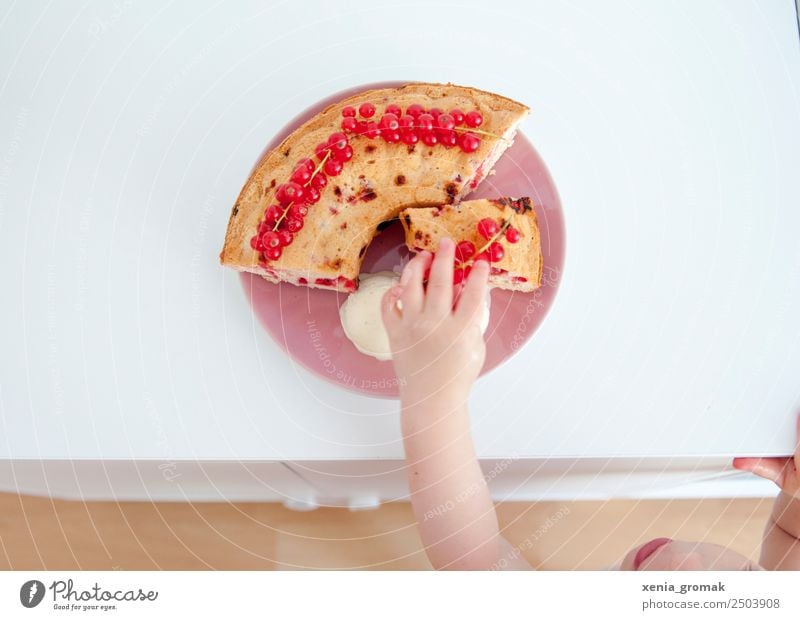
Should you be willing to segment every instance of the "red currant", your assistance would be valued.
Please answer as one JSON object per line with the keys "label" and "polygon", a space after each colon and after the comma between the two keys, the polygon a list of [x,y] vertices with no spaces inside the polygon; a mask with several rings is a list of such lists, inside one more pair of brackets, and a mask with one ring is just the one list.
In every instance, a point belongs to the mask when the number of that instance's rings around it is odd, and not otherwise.
{"label": "red currant", "polygon": [[490,257],[491,262],[498,262],[502,260],[505,254],[504,246],[498,242],[493,242],[488,249]]}
{"label": "red currant", "polygon": [[262,246],[267,249],[280,247],[280,238],[278,233],[274,231],[268,231],[261,236],[260,241]]}
{"label": "red currant", "polygon": [[288,209],[287,217],[292,218],[304,218],[308,213],[308,206],[304,204],[294,204]]}
{"label": "red currant", "polygon": [[438,143],[438,139],[436,135],[432,132],[426,132],[421,134],[421,138],[422,142],[427,146],[434,146]]}
{"label": "red currant", "polygon": [[287,205],[293,202],[302,201],[304,194],[304,190],[302,186],[295,182],[290,181],[279,186],[276,192],[276,200],[282,205]]}
{"label": "red currant", "polygon": [[521,234],[519,230],[510,226],[506,231],[505,236],[508,242],[513,244],[518,242],[521,238]]}
{"label": "red currant", "polygon": [[434,126],[434,117],[427,113],[418,115],[416,124],[419,129],[424,132],[429,132],[433,130]]}
{"label": "red currant", "polygon": [[499,229],[498,225],[496,221],[490,218],[482,218],[477,224],[477,230],[480,235],[486,239],[489,239],[496,235]]}
{"label": "red currant", "polygon": [[474,261],[476,262],[481,260],[489,262],[490,260],[490,256],[488,252],[484,251],[474,256]]}
{"label": "red currant", "polygon": [[366,123],[366,130],[364,131],[364,135],[371,139],[380,136],[381,132],[379,128],[377,122],[372,121]]}
{"label": "red currant", "polygon": [[445,130],[451,130],[455,128],[456,124],[454,119],[452,115],[443,113],[438,116],[437,120],[437,124],[440,129]]}
{"label": "red currant", "polygon": [[402,116],[402,109],[398,105],[394,104],[388,104],[385,109],[385,113],[394,115],[398,117]]}
{"label": "red currant", "polygon": [[424,107],[418,104],[411,104],[406,110],[406,114],[407,114],[415,118],[418,117],[425,112]]}
{"label": "red currant", "polygon": [[353,148],[348,144],[345,148],[335,154],[335,158],[344,163],[350,161],[353,156]]}
{"label": "red currant", "polygon": [[465,270],[462,268],[456,268],[453,273],[453,284],[459,284],[463,282],[465,278]]}
{"label": "red currant", "polygon": [[356,113],[355,107],[347,105],[349,106],[345,106],[342,110],[342,116],[345,117],[355,117]]}
{"label": "red currant", "polygon": [[470,132],[462,133],[458,139],[459,145],[462,151],[466,153],[470,153],[474,152],[479,148],[480,144],[480,139],[474,134]]}
{"label": "red currant", "polygon": [[348,141],[347,137],[344,133],[340,132],[335,132],[329,136],[328,143],[334,151],[340,151],[348,146]]}
{"label": "red currant", "polygon": [[441,109],[437,108],[431,108],[428,113],[436,120],[443,112]]}
{"label": "red currant", "polygon": [[300,218],[287,218],[286,223],[286,228],[289,232],[295,233],[302,229],[304,221]]}
{"label": "red currant", "polygon": [[345,117],[341,123],[341,129],[345,132],[349,132],[351,133],[355,131],[358,125],[358,123],[354,117]]}
{"label": "red currant", "polygon": [[300,185],[306,185],[311,177],[311,172],[309,172],[305,166],[296,168],[290,177],[290,181],[291,181]]}
{"label": "red currant", "polygon": [[312,178],[310,182],[310,186],[318,190],[322,190],[327,184],[327,176],[319,170]]}
{"label": "red currant", "polygon": [[375,113],[375,107],[372,103],[366,102],[360,105],[358,110],[360,115],[365,118],[371,118]]}
{"label": "red currant", "polygon": [[467,113],[464,118],[465,122],[469,127],[476,128],[483,124],[483,118],[479,111],[474,110]]}
{"label": "red currant", "polygon": [[408,145],[412,145],[416,144],[419,140],[419,136],[412,131],[405,131],[401,133],[401,141]]}
{"label": "red currant", "polygon": [[316,146],[314,150],[316,155],[318,159],[323,160],[327,154],[330,150],[330,145],[327,143],[321,143]]}
{"label": "red currant", "polygon": [[325,173],[331,176],[336,176],[342,172],[343,166],[342,162],[337,159],[331,159],[327,160],[323,168]]}
{"label": "red currant", "polygon": [[454,120],[457,125],[461,125],[464,121],[465,115],[460,109],[456,108],[451,110],[449,114]]}
{"label": "red currant", "polygon": [[260,243],[258,234],[255,236],[251,237],[250,242],[250,247],[255,250],[259,251],[263,249]]}
{"label": "red currant", "polygon": [[[265,222],[271,227],[282,217],[283,213],[283,209],[278,205],[272,205],[266,209],[264,218]],[[261,233],[265,232],[260,230]]]}
{"label": "red currant", "polygon": [[465,262],[471,258],[475,254],[476,250],[475,246],[472,242],[467,240],[464,240],[459,242],[456,246],[455,251],[455,256],[457,261],[461,262]]}
{"label": "red currant", "polygon": [[305,191],[306,191],[305,199],[306,203],[310,204],[314,204],[318,202],[320,198],[320,194],[319,190],[312,186],[308,186]]}
{"label": "red currant", "polygon": [[381,132],[381,137],[388,143],[396,143],[400,141],[401,137],[401,133],[398,131],[394,131],[383,129]]}
{"label": "red currant", "polygon": [[455,147],[458,143],[458,137],[455,131],[446,131],[440,130],[438,137],[441,144],[448,148]]}
{"label": "red currant", "polygon": [[379,125],[382,132],[387,130],[392,132],[397,131],[400,127],[398,118],[395,114],[391,113],[386,113],[381,119]]}
{"label": "red currant", "polygon": [[272,260],[278,260],[282,253],[281,247],[270,247],[265,249],[264,254],[267,259]]}
{"label": "red currant", "polygon": [[295,166],[295,169],[299,169],[302,167],[306,169],[312,175],[316,167],[312,159],[308,158],[301,158]]}
{"label": "red currant", "polygon": [[416,122],[414,117],[408,114],[407,114],[399,118],[399,123],[401,130],[411,130],[415,128]]}
{"label": "red currant", "polygon": [[287,246],[292,243],[293,239],[293,233],[288,230],[279,230],[278,233],[280,241],[281,246],[283,247]]}

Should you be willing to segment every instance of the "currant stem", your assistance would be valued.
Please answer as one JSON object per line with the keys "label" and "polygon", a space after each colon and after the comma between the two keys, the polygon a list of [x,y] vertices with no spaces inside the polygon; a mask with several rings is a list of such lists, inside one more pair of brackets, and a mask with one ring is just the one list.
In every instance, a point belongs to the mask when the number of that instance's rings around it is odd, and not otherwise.
{"label": "currant stem", "polygon": [[[308,187],[311,183],[314,177],[321,171],[325,164],[332,154],[331,148],[329,147],[325,155],[308,180],[302,187]],[[292,206],[295,202],[290,202],[285,208],[273,227],[273,231],[277,231],[280,225],[285,218],[288,212],[290,206]]]}
{"label": "currant stem", "polygon": [[455,127],[453,130],[457,132],[469,132],[477,134],[484,135],[508,142],[512,141],[502,136],[501,136],[477,129],[473,128],[465,127]]}

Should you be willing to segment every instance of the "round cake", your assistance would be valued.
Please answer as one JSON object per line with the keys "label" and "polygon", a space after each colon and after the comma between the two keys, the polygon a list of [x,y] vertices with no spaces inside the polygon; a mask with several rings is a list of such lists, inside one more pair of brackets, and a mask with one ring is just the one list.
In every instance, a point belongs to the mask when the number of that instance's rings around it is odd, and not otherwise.
{"label": "round cake", "polygon": [[279,146],[267,153],[251,174],[232,209],[221,257],[222,265],[259,274],[268,280],[349,292],[357,289],[360,266],[369,244],[384,223],[397,217],[403,209],[457,204],[484,179],[502,153],[511,145],[517,128],[529,111],[525,105],[486,91],[447,84],[414,83],[395,88],[369,90],[329,106],[291,133]]}

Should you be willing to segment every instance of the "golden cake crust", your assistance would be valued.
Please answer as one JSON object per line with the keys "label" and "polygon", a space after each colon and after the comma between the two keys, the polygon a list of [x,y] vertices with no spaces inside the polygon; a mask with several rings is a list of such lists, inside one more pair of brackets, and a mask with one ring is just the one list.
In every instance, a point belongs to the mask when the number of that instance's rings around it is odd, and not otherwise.
{"label": "golden cake crust", "polygon": [[[239,270],[259,273],[274,281],[295,281],[302,276],[312,287],[316,278],[345,278],[356,282],[363,256],[380,223],[395,217],[405,208],[429,206],[457,202],[487,174],[494,162],[510,143],[517,126],[529,112],[527,107],[513,100],[481,90],[448,84],[413,83],[398,87],[366,91],[332,104],[293,132],[277,147],[266,153],[246,182],[232,210],[220,259],[222,264]],[[378,120],[387,104],[395,104],[404,109],[415,103],[427,108],[479,110],[484,118],[480,130],[506,139],[480,134],[481,144],[474,153],[466,153],[457,147],[425,146],[420,142],[413,146],[355,135],[348,136],[355,155],[338,176],[330,176],[318,202],[309,206],[303,229],[297,232],[278,260],[268,262],[265,268],[259,265],[259,253],[249,245],[267,206],[275,203],[275,189],[288,180],[298,160],[307,157],[314,159],[314,147],[340,129],[342,108],[348,105],[356,106],[365,101],[373,102],[377,111],[373,120]]]}
{"label": "golden cake crust", "polygon": [[445,205],[440,207],[407,209],[400,214],[406,237],[406,246],[413,251],[426,250],[436,252],[440,238],[447,236],[457,242],[465,240],[473,243],[478,250],[488,242],[477,232],[477,224],[481,219],[490,218],[500,225],[510,218],[510,225],[522,234],[518,242],[510,244],[502,234],[498,239],[506,251],[503,259],[491,265],[495,268],[490,276],[490,285],[512,290],[528,292],[540,287],[542,272],[542,257],[540,233],[536,214],[529,198],[500,198],[465,201],[457,205]]}

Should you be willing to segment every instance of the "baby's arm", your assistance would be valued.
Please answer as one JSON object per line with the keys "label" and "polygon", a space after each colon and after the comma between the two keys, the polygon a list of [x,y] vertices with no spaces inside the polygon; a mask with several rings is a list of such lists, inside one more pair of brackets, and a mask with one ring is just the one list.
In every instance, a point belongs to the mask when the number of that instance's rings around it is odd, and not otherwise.
{"label": "baby's arm", "polygon": [[793,457],[771,458],[734,458],[734,468],[748,471],[773,481],[780,487],[781,491],[774,503],[772,513],[764,533],[760,562],[763,567],[772,570],[800,570],[800,416],[797,421],[798,444]]}
{"label": "baby's arm", "polygon": [[[488,263],[482,260],[475,263],[463,289],[455,291],[459,298],[454,311],[453,265],[454,243],[443,238],[433,261],[430,253],[420,252],[406,267],[398,284],[388,292],[383,301],[383,319],[390,337],[395,368],[401,388],[401,420],[412,505],[429,559],[436,569],[490,569],[496,565],[499,552],[499,533],[495,511],[472,443],[467,405],[468,394],[483,364],[486,350],[478,322],[487,292]],[[424,272],[431,266],[427,290],[423,286]]]}
{"label": "baby's arm", "polygon": [[403,402],[402,427],[412,505],[420,530],[421,537],[432,565],[438,569],[491,569],[498,560],[498,525],[494,508],[481,470],[478,463],[470,435],[468,414],[465,402],[455,397],[444,396],[428,398],[420,402],[413,399]]}

